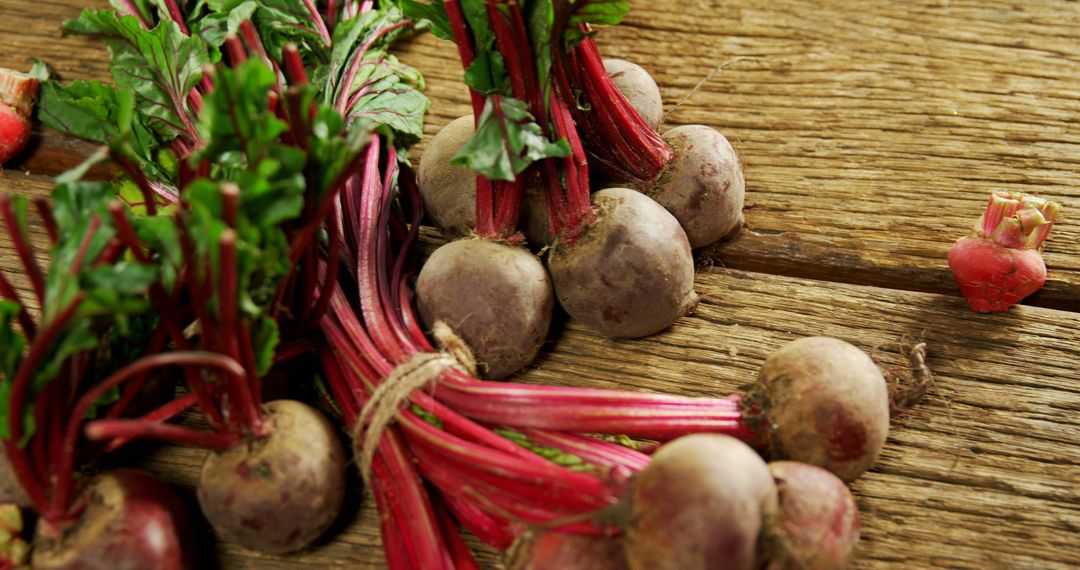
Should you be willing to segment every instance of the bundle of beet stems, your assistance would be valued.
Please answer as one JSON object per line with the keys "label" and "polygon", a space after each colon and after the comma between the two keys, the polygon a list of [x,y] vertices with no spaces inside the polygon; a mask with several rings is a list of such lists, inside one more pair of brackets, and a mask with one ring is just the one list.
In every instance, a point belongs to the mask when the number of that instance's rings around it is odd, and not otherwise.
{"label": "bundle of beet stems", "polygon": [[[433,346],[419,325],[411,303],[412,250],[422,216],[409,171],[399,172],[396,149],[375,137],[368,148],[363,169],[347,183],[339,201],[344,259],[329,261],[345,263],[322,327],[330,347],[319,352],[331,394],[356,437],[358,459],[379,504],[388,559],[392,568],[438,568],[471,565],[448,514],[488,544],[501,549],[531,527],[592,534],[619,532],[603,513],[619,503],[629,474],[646,466],[646,455],[584,434],[622,434],[662,441],[701,431],[727,433],[758,444],[762,433],[741,412],[739,395],[721,399],[697,399],[663,395],[488,382],[474,378],[469,353],[452,334],[435,326],[441,350]],[[511,211],[520,191],[500,195],[482,180],[478,192],[478,215]],[[559,169],[570,166],[588,194],[587,171],[579,144],[573,156],[544,162],[549,183],[560,184]],[[524,29],[514,3],[489,2],[489,11],[507,9],[519,32]],[[456,32],[467,33],[456,2],[444,4]],[[573,138],[571,121],[561,121],[556,132]],[[466,65],[470,65],[466,40],[459,41]],[[482,98],[474,92],[474,106],[480,111]],[[535,99],[534,110],[546,107]],[[505,204],[492,209],[491,200]],[[531,58],[527,47],[516,47]]]}

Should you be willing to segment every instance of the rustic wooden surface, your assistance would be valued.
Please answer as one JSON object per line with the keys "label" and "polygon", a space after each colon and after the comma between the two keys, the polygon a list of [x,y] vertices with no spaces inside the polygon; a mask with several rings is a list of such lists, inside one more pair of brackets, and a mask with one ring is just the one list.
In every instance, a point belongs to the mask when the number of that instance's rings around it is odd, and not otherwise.
{"label": "rustic wooden surface", "polygon": [[[829,334],[895,357],[895,341],[924,334],[937,383],[925,405],[896,422],[881,463],[855,484],[865,529],[857,567],[1070,568],[1080,562],[1080,344],[1080,200],[1080,3],[979,0],[894,2],[772,0],[716,2],[636,2],[625,26],[601,32],[603,53],[638,61],[657,77],[669,111],[666,125],[701,123],[717,127],[730,138],[748,165],[747,229],[735,240],[703,254],[698,286],[704,300],[699,312],[652,339],[615,343],[598,338],[571,322],[525,376],[527,380],[716,395],[750,381],[768,353],[787,340],[811,334]],[[943,260],[947,248],[976,219],[988,193],[1001,188],[1037,192],[1064,203],[1065,215],[1044,251],[1051,275],[1044,291],[1005,315],[978,315],[965,310]],[[108,77],[103,47],[86,39],[59,39],[58,23],[80,9],[75,1],[0,0],[0,67],[25,67],[28,56],[42,57],[70,79]],[[365,503],[325,545],[293,557],[265,557],[228,545],[213,545],[222,568],[382,567],[375,512]],[[406,43],[402,57],[425,72],[433,102],[427,133],[469,111],[452,48],[426,35]],[[44,132],[34,150],[0,176],[0,190],[41,195],[48,190],[48,176],[74,163],[88,147]],[[197,478],[198,452],[142,446],[145,466],[184,488]],[[15,264],[8,244],[0,240],[0,270]],[[712,77],[677,109],[676,104],[710,73]],[[494,567],[496,558],[485,552],[483,562]]]}

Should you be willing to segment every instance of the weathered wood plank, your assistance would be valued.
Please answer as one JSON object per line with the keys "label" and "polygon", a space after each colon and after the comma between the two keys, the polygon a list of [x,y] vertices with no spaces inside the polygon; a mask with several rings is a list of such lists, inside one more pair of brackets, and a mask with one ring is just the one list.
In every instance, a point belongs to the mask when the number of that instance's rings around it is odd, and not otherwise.
{"label": "weathered wood plank", "polygon": [[[901,288],[954,293],[944,262],[944,250],[974,220],[987,192],[998,188],[1037,191],[1066,203],[1066,217],[1046,247],[1052,280],[1032,302],[1080,311],[1080,231],[1069,215],[1080,207],[1080,41],[1080,5],[1075,2],[935,1],[908,3],[776,0],[768,3],[728,2],[636,3],[626,26],[602,32],[604,53],[637,60],[656,75],[670,108],[718,65],[728,64],[668,118],[668,124],[706,123],[725,131],[749,163],[748,232],[715,251],[715,268],[698,275],[704,302],[698,312],[655,338],[615,343],[597,338],[572,322],[525,376],[528,380],[716,395],[750,381],[766,355],[787,340],[812,333],[839,336],[867,349],[924,332],[938,383],[924,406],[899,421],[879,466],[854,485],[865,522],[859,567],[1052,568],[1070,568],[1080,559],[1080,458],[1080,386],[1080,315],[1024,306],[1003,315],[972,315],[956,297],[889,290]],[[29,56],[43,57],[69,78],[107,78],[103,47],[85,38],[59,39],[58,24],[81,9],[70,1],[6,0],[0,8],[0,35],[6,38],[0,66],[23,68]],[[296,557],[263,557],[231,545],[213,544],[217,564],[224,568],[382,567],[376,516],[369,503],[329,543]],[[408,43],[403,57],[427,74],[433,105],[427,133],[469,110],[454,53],[427,35]],[[186,489],[196,480],[200,454],[186,449],[139,447],[140,464]],[[80,151],[46,139],[23,165],[44,175],[69,166]],[[47,192],[48,179],[9,170],[0,175],[0,190],[36,194]],[[884,286],[859,287],[723,270],[722,266]],[[8,243],[0,238],[0,269],[15,263]],[[43,235],[35,221],[31,229],[38,244]]]}
{"label": "weathered wood plank", "polygon": [[[728,267],[935,292],[956,292],[943,258],[949,245],[968,230],[990,190],[1037,191],[1064,203],[1067,213],[1046,248],[1049,284],[1027,303],[1080,311],[1080,231],[1067,212],[1080,209],[1080,139],[1074,126],[1080,111],[1080,47],[1073,34],[1080,24],[1080,10],[1074,2],[925,2],[913,4],[786,0],[766,3],[724,2],[636,3],[626,25],[603,31],[600,37],[605,54],[639,61],[656,76],[668,104],[667,125],[699,123],[715,126],[727,134],[748,164],[747,231],[736,241],[714,248],[709,256]],[[75,6],[12,0],[0,25],[0,33],[20,38],[0,59],[0,66],[22,66],[29,56],[43,56],[68,78],[107,77],[103,48],[80,37],[57,41],[57,22],[78,13]],[[434,106],[426,129],[429,134],[469,109],[454,50],[427,34],[403,45],[403,59],[425,72]],[[92,148],[47,135],[19,166],[50,173],[72,165],[71,155]],[[717,67],[722,67],[684,105],[672,108]]]}
{"label": "weathered wood plank", "polygon": [[[783,343],[802,336],[830,334],[870,351],[878,347],[882,362],[896,362],[895,343],[903,337],[924,336],[937,382],[922,406],[895,421],[880,464],[853,485],[862,511],[863,535],[857,568],[890,568],[902,560],[914,567],[999,568],[1068,568],[1080,558],[1080,545],[1074,540],[1080,526],[1080,427],[1074,415],[1080,406],[1080,314],[1023,306],[1003,315],[975,315],[954,297],[812,281],[717,269],[700,274],[697,286],[704,300],[698,311],[661,335],[634,341],[607,341],[571,321],[523,378],[529,381],[715,396],[727,394],[752,381],[762,361]],[[254,564],[284,568],[363,563],[379,568],[377,528],[371,503],[366,503],[360,515],[329,543],[312,552],[288,558],[261,558],[230,545],[216,547],[225,568]],[[140,460],[147,468],[185,487],[197,479],[198,452],[164,447]]]}

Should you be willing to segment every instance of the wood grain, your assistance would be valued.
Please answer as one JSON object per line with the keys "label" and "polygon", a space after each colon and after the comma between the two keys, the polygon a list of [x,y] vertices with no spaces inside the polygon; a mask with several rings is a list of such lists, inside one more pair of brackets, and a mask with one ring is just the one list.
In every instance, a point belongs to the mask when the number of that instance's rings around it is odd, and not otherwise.
{"label": "wood grain", "polygon": [[[998,1],[906,3],[784,0],[770,3],[724,2],[636,3],[624,25],[602,31],[600,41],[604,54],[638,61],[655,75],[667,104],[666,126],[703,123],[724,131],[748,165],[747,230],[736,240],[710,249],[707,256],[727,267],[898,288],[956,294],[945,260],[947,247],[971,227],[991,190],[1038,192],[1065,205],[1065,215],[1047,245],[1045,255],[1050,272],[1046,288],[1025,303],[1080,311],[1080,233],[1069,212],[1080,210],[1080,43],[1074,40],[1080,22],[1080,6],[1071,1],[1010,2]],[[30,56],[44,57],[66,78],[107,78],[103,47],[84,38],[58,39],[58,22],[79,12],[73,5],[7,0],[0,32],[21,39],[0,57],[0,66],[24,66]],[[424,72],[433,104],[426,129],[429,134],[469,110],[454,49],[428,34],[402,44],[401,58]],[[52,134],[37,138],[38,149],[14,166],[51,175],[78,162],[70,158],[93,148]],[[684,101],[701,79],[708,78],[688,101]]]}
{"label": "wood grain", "polygon": [[[571,321],[524,377],[528,381],[718,395],[752,381],[761,362],[775,347],[800,336],[822,334],[843,338],[892,362],[901,337],[925,336],[937,382],[925,405],[896,421],[880,465],[855,484],[864,526],[858,568],[1071,568],[1080,560],[1080,421],[1080,311],[1080,282],[1080,144],[1080,3],[1067,1],[925,0],[903,3],[845,0],[635,2],[626,25],[600,33],[604,54],[638,61],[656,76],[668,105],[667,126],[702,122],[724,131],[748,163],[747,230],[736,240],[706,252],[697,284],[704,300],[698,312],[653,338],[615,343],[599,338]],[[990,190],[1034,191],[1062,202],[1067,210],[1044,251],[1051,275],[1046,288],[1022,306],[1000,316],[967,312],[944,265],[946,248],[975,220]],[[67,79],[108,78],[104,47],[87,39],[59,37],[59,22],[82,9],[72,0],[0,0],[0,67],[26,68],[29,56],[43,57]],[[345,517],[328,543],[294,557],[266,557],[203,536],[208,564],[226,568],[383,567],[375,512],[370,502]],[[428,134],[469,110],[453,49],[428,35],[404,43],[401,57],[425,72],[433,105],[426,128]],[[16,166],[0,173],[0,191],[44,195],[51,175],[72,165],[92,147],[45,132]],[[201,454],[191,450],[143,445],[110,461],[139,464],[181,487],[190,503]],[[0,237],[0,269],[11,275],[16,261],[7,241]],[[498,567],[494,553],[482,551],[484,567]],[[35,220],[31,238],[40,245],[44,235]],[[675,105],[712,74],[687,102]]]}
{"label": "wood grain", "polygon": [[[1070,568],[1080,556],[1076,535],[1080,528],[1080,426],[1075,416],[1080,407],[1077,363],[1080,358],[1080,314],[1024,306],[1004,315],[974,315],[955,297],[798,279],[729,270],[700,272],[696,286],[704,300],[697,311],[660,335],[635,341],[609,341],[570,321],[522,378],[530,382],[672,392],[706,396],[723,396],[753,381],[763,360],[782,344],[802,336],[827,335],[844,339],[871,353],[885,366],[899,366],[898,341],[921,336],[929,346],[928,364],[935,373],[935,384],[926,401],[911,413],[895,418],[881,462],[854,484],[864,527],[856,568],[890,568],[902,561],[914,568]],[[223,568],[308,568],[315,564],[336,567],[379,567],[379,543],[373,506],[369,501],[331,542],[308,553],[286,558],[261,556],[230,545],[218,545],[216,553]],[[201,452],[170,447],[141,452],[138,464],[185,488],[196,482]],[[484,562],[494,568],[497,558],[485,551]]]}

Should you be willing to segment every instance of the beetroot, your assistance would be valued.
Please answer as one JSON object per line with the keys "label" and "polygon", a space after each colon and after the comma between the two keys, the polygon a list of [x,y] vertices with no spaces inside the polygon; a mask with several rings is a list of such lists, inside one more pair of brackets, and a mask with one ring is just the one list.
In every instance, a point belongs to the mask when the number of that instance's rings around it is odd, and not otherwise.
{"label": "beetroot", "polygon": [[972,310],[983,312],[1002,312],[1041,288],[1046,281],[1046,266],[1039,252],[1060,212],[1059,204],[1040,198],[1018,193],[997,192],[992,194],[984,213],[973,227],[970,235],[960,239],[950,249],[948,255],[949,268]]}
{"label": "beetroot", "polygon": [[91,481],[78,501],[84,508],[78,518],[69,525],[53,525],[44,520],[39,523],[34,541],[32,564],[36,570],[141,570],[145,569],[176,570],[192,567],[191,555],[195,552],[189,536],[190,527],[181,504],[167,485],[148,475],[134,470],[122,469],[100,475]]}
{"label": "beetroot", "polygon": [[522,232],[525,236],[528,245],[535,249],[539,249],[549,246],[553,243],[549,213],[544,192],[541,187],[530,186],[526,191],[521,207],[520,219],[519,223]]}
{"label": "beetroot", "polygon": [[634,570],[740,570],[758,568],[758,538],[763,526],[776,511],[777,491],[766,464],[750,447],[732,437],[715,434],[699,434],[687,436],[666,444],[655,454],[650,464],[638,475],[631,497],[632,516],[626,531],[625,550],[629,567]]}
{"label": "beetroot", "polygon": [[28,75],[8,69],[0,68],[0,165],[2,165],[19,153],[29,140],[31,131],[30,117],[38,92],[39,80]]}
{"label": "beetroot", "polygon": [[568,314],[610,338],[635,338],[649,335],[669,327],[677,318],[690,312],[696,305],[698,298],[693,288],[694,270],[692,254],[684,232],[675,219],[655,202],[639,192],[623,188],[609,188],[593,195],[598,217],[584,229],[584,235],[575,241],[557,239],[548,262],[558,299]]}
{"label": "beetroot", "polygon": [[223,539],[266,552],[283,553],[304,548],[326,531],[337,516],[344,498],[344,453],[333,429],[323,416],[308,406],[297,401],[277,400],[264,405],[273,431],[268,435],[234,447],[226,451],[210,453],[203,466],[197,491],[200,505],[206,517]]}
{"label": "beetroot", "polygon": [[731,145],[724,136],[714,129],[700,125],[689,125],[676,128],[664,133],[663,138],[674,151],[673,158],[658,179],[639,186],[642,190],[672,213],[682,226],[692,247],[697,248],[716,242],[738,230],[742,226],[745,188],[745,179],[740,161]]}
{"label": "beetroot", "polygon": [[416,282],[417,302],[421,317],[428,328],[432,328],[436,321],[443,321],[471,347],[477,362],[479,371],[484,377],[496,379],[506,377],[528,365],[538,352],[545,338],[552,315],[554,300],[550,278],[542,263],[526,249],[486,239],[466,239],[450,243],[436,250],[425,263]]}
{"label": "beetroot", "polygon": [[779,492],[779,507],[766,532],[768,570],[785,570],[845,568],[849,566],[859,537],[860,521],[857,506],[851,492],[839,478],[824,469],[803,463],[788,461],[779,461],[768,464]]}
{"label": "beetroot", "polygon": [[451,164],[451,160],[461,149],[474,132],[474,117],[463,116],[447,124],[429,141],[427,149],[420,158],[417,174],[417,181],[426,213],[439,229],[449,236],[464,236],[476,227],[476,174],[467,168]]}
{"label": "beetroot", "polygon": [[790,342],[769,357],[760,369],[757,383],[742,400],[748,422],[764,435],[770,457],[805,462],[825,468],[845,481],[852,481],[875,464],[886,439],[889,417],[889,400],[887,386],[881,371],[867,354],[844,341],[827,337],[807,337]]}
{"label": "beetroot", "polygon": [[507,567],[511,570],[626,570],[627,566],[623,551],[623,542],[620,537],[610,537],[568,534],[551,531],[547,531],[533,537],[514,551]]}
{"label": "beetroot", "polygon": [[641,66],[626,60],[614,58],[603,58],[603,66],[615,86],[642,119],[647,126],[653,130],[658,130],[663,118],[663,109],[660,91],[655,81]]}

